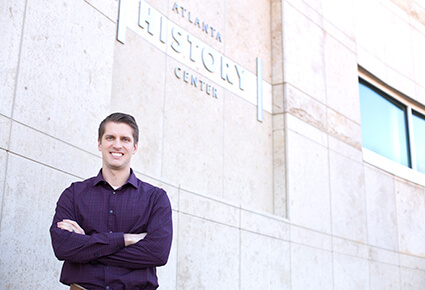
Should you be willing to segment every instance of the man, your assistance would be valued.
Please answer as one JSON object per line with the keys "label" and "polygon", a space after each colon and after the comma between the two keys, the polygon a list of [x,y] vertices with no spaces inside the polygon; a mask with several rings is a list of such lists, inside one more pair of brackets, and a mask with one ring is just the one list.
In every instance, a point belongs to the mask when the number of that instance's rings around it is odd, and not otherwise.
{"label": "man", "polygon": [[102,155],[102,167],[98,175],[81,182],[75,182],[63,192],[58,201],[50,232],[54,251],[57,258],[64,261],[60,281],[65,284],[71,285],[71,289],[156,289],[158,285],[156,273],[156,266],[165,265],[168,259],[172,238],[172,213],[170,203],[165,191],[137,179],[130,165],[131,157],[136,153],[138,146],[138,127],[133,116],[121,113],[113,113],[100,123],[98,135],[98,148]]}

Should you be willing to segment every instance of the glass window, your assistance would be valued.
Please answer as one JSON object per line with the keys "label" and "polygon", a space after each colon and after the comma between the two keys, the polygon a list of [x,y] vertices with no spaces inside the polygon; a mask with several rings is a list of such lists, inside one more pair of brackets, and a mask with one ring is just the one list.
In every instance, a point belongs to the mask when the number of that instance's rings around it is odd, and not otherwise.
{"label": "glass window", "polygon": [[406,166],[410,167],[409,149],[406,112],[406,107],[393,99],[381,91],[360,80],[359,86],[360,94],[362,137],[363,147],[364,147],[387,158]]}
{"label": "glass window", "polygon": [[413,111],[412,114],[413,133],[414,135],[415,150],[417,171],[421,171],[419,172],[425,173],[425,117],[417,112]]}

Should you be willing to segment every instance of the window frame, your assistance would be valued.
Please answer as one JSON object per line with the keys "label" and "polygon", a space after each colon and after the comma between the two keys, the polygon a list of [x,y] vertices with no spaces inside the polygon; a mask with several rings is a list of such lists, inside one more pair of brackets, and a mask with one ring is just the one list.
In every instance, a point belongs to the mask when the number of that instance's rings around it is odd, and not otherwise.
{"label": "window frame", "polygon": [[362,146],[363,157],[363,161],[377,167],[394,175],[421,185],[425,187],[425,174],[418,171],[417,172],[415,143],[414,141],[413,124],[412,115],[414,111],[421,116],[425,116],[425,106],[392,88],[386,85],[364,70],[360,69],[358,84],[362,83],[370,88],[392,103],[397,106],[400,105],[405,106],[407,129],[406,127],[407,132],[408,154],[410,167],[405,166],[395,161],[389,159],[377,153]]}

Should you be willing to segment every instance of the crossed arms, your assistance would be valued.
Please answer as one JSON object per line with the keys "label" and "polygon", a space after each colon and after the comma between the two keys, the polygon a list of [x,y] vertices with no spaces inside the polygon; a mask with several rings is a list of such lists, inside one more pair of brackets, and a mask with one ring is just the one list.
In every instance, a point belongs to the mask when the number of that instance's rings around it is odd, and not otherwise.
{"label": "crossed arms", "polygon": [[167,261],[170,250],[172,237],[172,230],[171,207],[165,192],[161,191],[156,194],[150,214],[146,232],[141,233],[136,231],[128,233],[116,232],[112,233],[108,232],[91,231],[88,235],[77,219],[75,211],[73,188],[71,187],[65,190],[58,201],[55,215],[50,230],[53,248],[55,254],[58,259],[76,263],[99,263],[123,267],[129,269],[140,269],[165,265]]}

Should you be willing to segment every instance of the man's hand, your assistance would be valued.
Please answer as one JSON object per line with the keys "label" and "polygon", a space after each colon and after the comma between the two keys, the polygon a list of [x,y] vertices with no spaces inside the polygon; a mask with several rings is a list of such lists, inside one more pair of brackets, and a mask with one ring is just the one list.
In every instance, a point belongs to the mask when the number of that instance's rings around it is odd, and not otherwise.
{"label": "man's hand", "polygon": [[81,228],[77,222],[68,219],[64,219],[63,221],[57,223],[57,227],[63,230],[66,230],[70,232],[76,232],[74,233],[85,235],[85,231]]}
{"label": "man's hand", "polygon": [[125,244],[126,247],[134,244],[138,242],[143,239],[148,234],[146,233],[142,233],[138,234],[124,234],[124,238]]}

